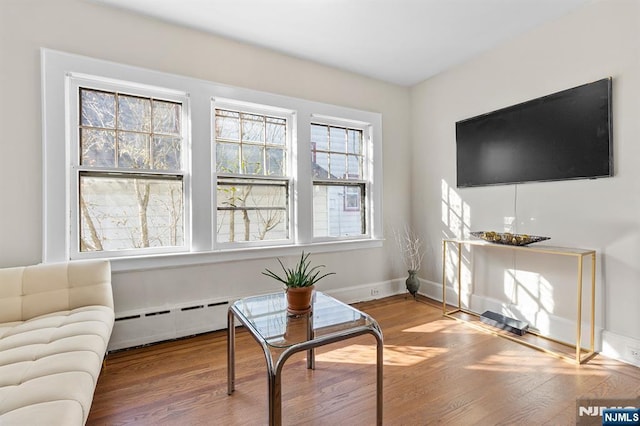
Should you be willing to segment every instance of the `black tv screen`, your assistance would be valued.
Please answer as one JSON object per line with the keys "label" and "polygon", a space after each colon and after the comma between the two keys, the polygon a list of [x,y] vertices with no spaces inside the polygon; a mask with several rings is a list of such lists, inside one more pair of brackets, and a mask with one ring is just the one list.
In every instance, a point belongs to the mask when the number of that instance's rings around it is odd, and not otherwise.
{"label": "black tv screen", "polygon": [[606,78],[482,115],[456,122],[457,174],[457,187],[467,187],[542,181],[594,178],[613,176],[611,101],[612,79]]}

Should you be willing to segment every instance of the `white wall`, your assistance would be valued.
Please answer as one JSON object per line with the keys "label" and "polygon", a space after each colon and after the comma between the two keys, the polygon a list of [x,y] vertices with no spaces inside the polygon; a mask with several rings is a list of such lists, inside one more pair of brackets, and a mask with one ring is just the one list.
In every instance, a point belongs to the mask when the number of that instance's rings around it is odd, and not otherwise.
{"label": "white wall", "polygon": [[[516,216],[518,232],[552,237],[548,245],[597,249],[598,325],[603,328],[603,352],[630,361],[628,346],[640,347],[640,229],[640,145],[638,141],[640,133],[640,2],[633,0],[597,1],[596,2],[412,88],[413,200],[413,222],[421,234],[428,236],[430,248],[439,253],[442,236],[455,237],[456,225],[449,220],[461,205],[468,230],[504,230],[507,219]],[[470,117],[609,76],[613,76],[613,113],[615,177],[606,179],[522,184],[517,186],[517,201],[515,185],[479,188],[455,189],[455,122]],[[575,267],[546,259],[537,260],[507,254],[507,266],[514,263],[520,271],[538,272],[550,283],[555,305],[547,308],[558,323],[565,319],[575,321]],[[494,273],[495,281],[478,285],[479,295],[508,304],[509,298],[504,292],[503,269]],[[441,282],[441,256],[428,258],[422,275],[434,282]],[[478,253],[474,259],[476,266],[492,260],[485,258],[492,253]]]}
{"label": "white wall", "polygon": [[[0,211],[0,267],[36,263],[42,260],[42,171],[40,77],[40,51],[42,47],[241,87],[383,113],[383,181],[385,230],[400,227],[409,220],[409,116],[409,90],[327,67],[129,13],[79,0],[1,0],[0,5],[0,52],[1,56],[0,103],[0,190],[2,207]],[[276,282],[260,274],[265,266],[276,267],[275,260],[263,259],[166,269],[115,273],[113,278],[116,311],[123,312],[198,300],[231,297],[277,289]],[[402,275],[392,238],[381,248],[320,254],[314,258],[338,274],[320,283],[321,288],[328,291],[389,281]]]}
{"label": "white wall", "polygon": [[[607,76],[614,76],[614,117],[616,176],[610,179],[518,185],[518,231],[551,236],[554,244],[598,249],[599,324],[603,329],[603,349],[610,354],[627,360],[626,347],[640,342],[640,301],[639,177],[640,91],[640,4],[634,0],[600,1],[425,82],[409,90],[180,27],[79,0],[1,0],[0,5],[0,181],[0,267],[40,263],[42,250],[42,164],[40,104],[40,47],[44,47],[227,84],[383,113],[384,161],[384,223],[387,239],[383,248],[317,255],[317,259],[338,273],[321,285],[328,291],[345,289],[355,295],[362,286],[385,284],[406,274],[398,261],[390,230],[401,227],[411,218],[415,229],[428,238],[426,262],[421,275],[427,282],[423,289],[436,290],[441,278],[441,238],[453,233],[442,220],[443,182],[455,187],[455,121]],[[276,285],[260,273],[269,261],[257,260],[113,274],[116,309],[119,313],[201,300],[210,300],[275,289]],[[505,217],[514,216],[514,186],[450,190],[448,203],[465,207],[472,229],[502,229]],[[565,273],[562,265],[545,273],[552,281],[559,304],[574,297],[556,277]],[[557,317],[571,319],[571,313],[560,310]]]}

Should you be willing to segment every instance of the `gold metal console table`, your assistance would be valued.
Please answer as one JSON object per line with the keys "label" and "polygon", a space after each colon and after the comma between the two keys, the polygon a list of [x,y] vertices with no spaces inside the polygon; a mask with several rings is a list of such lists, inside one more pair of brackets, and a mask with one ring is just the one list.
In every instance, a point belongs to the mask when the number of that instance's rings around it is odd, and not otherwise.
{"label": "gold metal console table", "polygon": [[[505,333],[492,333],[499,336],[576,363],[581,364],[587,361],[595,355],[594,347],[595,335],[595,280],[596,254],[595,250],[541,246],[518,246],[489,243],[482,240],[468,240],[444,239],[442,257],[442,277],[443,293],[442,298],[443,316],[474,325],[473,322],[454,314],[463,313],[475,317],[480,317],[478,313],[462,307],[461,292],[462,245],[487,247],[486,248],[540,253],[573,257],[577,259],[577,307],[576,330],[576,344],[565,342],[546,336],[534,331],[527,331],[527,334],[532,334],[542,339],[575,349],[575,357]],[[585,256],[590,258],[591,264],[590,344],[588,348],[582,348],[582,311],[583,289],[583,268]],[[458,254],[457,269],[458,295],[457,306],[450,310],[448,309],[446,299],[447,282],[446,277],[446,262],[449,245],[455,245]],[[485,332],[489,328],[477,326]]]}

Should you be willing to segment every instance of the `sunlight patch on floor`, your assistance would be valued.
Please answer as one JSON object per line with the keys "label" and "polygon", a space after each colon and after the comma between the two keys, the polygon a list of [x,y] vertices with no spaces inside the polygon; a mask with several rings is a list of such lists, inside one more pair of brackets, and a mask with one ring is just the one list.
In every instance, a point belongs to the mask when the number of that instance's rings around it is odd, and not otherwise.
{"label": "sunlight patch on floor", "polygon": [[454,323],[449,320],[442,320],[421,324],[413,327],[407,328],[402,330],[402,332],[417,333],[435,333],[458,334],[470,334],[471,332],[468,328],[458,327],[454,327],[455,323]]}
{"label": "sunlight patch on floor", "polygon": [[427,333],[440,332],[444,331],[449,327],[449,323],[438,321],[430,322],[418,325],[413,327],[407,328],[402,330],[402,332],[417,333]]}
{"label": "sunlight patch on floor", "polygon": [[600,375],[604,376],[606,373],[593,368],[587,368],[566,362],[561,365],[558,364],[553,356],[542,353],[536,354],[533,357],[530,353],[526,353],[515,351],[501,351],[498,353],[488,356],[483,360],[475,363],[466,367],[468,369],[473,370],[495,372],[505,372],[521,373],[534,372],[571,375],[577,376],[582,375],[594,376]]}
{"label": "sunlight patch on floor", "polygon": [[[448,349],[442,348],[415,346],[405,346],[385,345],[383,354],[384,366],[411,366],[446,353]],[[361,345],[351,345],[346,347],[337,349],[321,354],[316,354],[316,361],[325,362],[376,365],[376,350],[375,346]]]}

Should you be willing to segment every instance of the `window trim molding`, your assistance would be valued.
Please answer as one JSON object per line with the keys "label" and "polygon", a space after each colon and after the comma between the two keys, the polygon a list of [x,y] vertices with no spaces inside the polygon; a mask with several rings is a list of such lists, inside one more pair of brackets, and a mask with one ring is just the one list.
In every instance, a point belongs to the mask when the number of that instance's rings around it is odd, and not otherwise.
{"label": "window trim molding", "polygon": [[[69,244],[67,248],[70,259],[80,259],[103,258],[107,252],[110,258],[128,257],[138,255],[188,252],[191,246],[191,199],[190,195],[191,179],[191,164],[190,127],[184,124],[189,123],[190,111],[189,93],[158,87],[127,82],[70,72],[66,76],[65,83],[66,93],[70,116],[65,117],[68,123],[66,139],[67,143],[66,148],[69,154],[68,190],[69,204]],[[160,98],[181,104],[181,135],[183,140],[181,156],[182,168],[178,171],[163,171],[139,169],[120,169],[124,174],[149,175],[182,175],[183,191],[183,244],[179,247],[173,246],[137,249],[117,250],[105,252],[81,252],[78,247],[80,228],[79,222],[80,214],[78,210],[79,202],[79,189],[80,175],[84,173],[97,173],[114,171],[109,168],[102,169],[90,168],[80,165],[80,144],[78,127],[72,127],[70,117],[79,117],[80,105],[78,92],[83,87],[112,93],[125,94],[131,94],[156,99]],[[75,226],[71,226],[71,221],[76,222]]]}
{"label": "window trim molding", "polygon": [[[294,255],[302,249],[311,252],[325,252],[380,247],[383,241],[382,190],[382,114],[226,85],[191,77],[178,75],[42,48],[41,53],[41,77],[43,178],[43,262],[65,261],[69,259],[69,173],[70,155],[68,147],[70,108],[66,99],[68,75],[100,76],[100,79],[130,82],[141,87],[162,87],[189,94],[191,121],[187,123],[191,140],[191,193],[187,194],[191,199],[191,246],[188,252],[155,254],[116,258],[111,258],[108,253],[102,253],[104,258],[111,259],[114,271],[134,270]],[[212,136],[215,131],[211,117],[212,99],[259,105],[264,105],[294,112],[291,137],[293,182],[291,200],[294,212],[291,228],[294,243],[289,245],[230,249],[216,248],[215,243],[215,168]],[[337,118],[341,124],[350,122],[370,125],[371,139],[368,159],[370,203],[368,215],[371,227],[368,237],[361,239],[333,239],[329,241],[316,241],[312,235],[312,191],[310,131],[310,122]]]}
{"label": "window trim molding", "polygon": [[204,252],[176,253],[126,257],[122,258],[111,259],[112,272],[136,271],[183,266],[189,266],[260,259],[267,259],[275,257],[299,256],[302,251],[313,253],[331,253],[376,248],[382,247],[385,239],[346,239],[344,240],[320,241],[309,244],[300,244],[276,246],[229,249]]}
{"label": "window trim molding", "polygon": [[[211,159],[213,178],[213,201],[215,208],[213,213],[214,233],[212,237],[214,250],[225,250],[248,249],[260,247],[268,247],[287,246],[295,244],[296,220],[296,205],[294,197],[296,193],[296,169],[294,160],[297,150],[294,140],[296,125],[296,111],[291,109],[225,98],[217,97],[212,97],[211,104],[212,124],[216,119],[216,110],[221,109],[271,117],[280,117],[286,119],[286,135],[285,146],[287,151],[286,166],[287,174],[283,177],[276,176],[272,177],[259,175],[231,174],[217,173],[217,163],[216,152],[212,145],[212,161]],[[288,180],[288,186],[288,222],[289,234],[287,239],[258,241],[219,242],[215,233],[218,212],[217,205],[217,183],[219,178],[227,178],[277,180]],[[215,144],[217,139],[214,125],[212,126],[211,145]]]}

